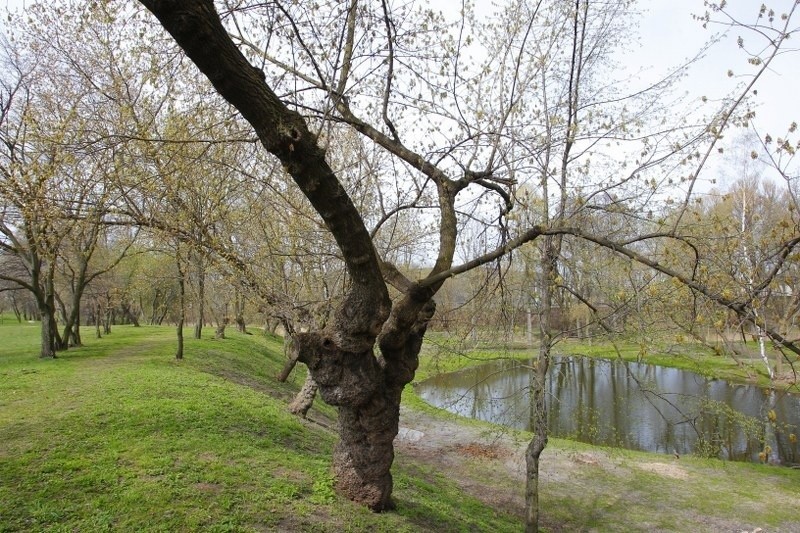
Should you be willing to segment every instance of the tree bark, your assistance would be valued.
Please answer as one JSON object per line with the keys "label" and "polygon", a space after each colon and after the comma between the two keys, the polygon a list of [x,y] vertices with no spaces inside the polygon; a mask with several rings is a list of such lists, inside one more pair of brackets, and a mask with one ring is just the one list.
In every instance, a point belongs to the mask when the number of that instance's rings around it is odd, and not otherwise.
{"label": "tree bark", "polygon": [[125,318],[135,327],[140,327],[139,319],[136,313],[133,312],[132,307],[130,302],[123,300],[120,303],[120,309]]}
{"label": "tree bark", "polygon": [[[197,280],[198,306],[197,319],[194,330],[194,339],[202,339],[202,332],[205,316],[205,310],[204,306],[205,302],[205,267],[203,258],[201,254],[195,252],[195,263]],[[224,329],[223,331],[223,339],[224,337]]]}
{"label": "tree bark", "polygon": [[228,323],[228,319],[229,318],[225,317],[217,322],[217,326],[215,330],[215,339],[220,340],[225,339],[225,330]]}
{"label": "tree bark", "polygon": [[41,343],[40,358],[48,358],[52,359],[56,358],[57,336],[57,327],[55,319],[55,309],[46,303],[39,308],[41,316]]}
{"label": "tree bark", "polygon": [[[301,389],[289,405],[289,411],[294,414],[304,418],[306,417],[308,412],[312,406],[318,389],[317,385],[312,376],[309,372]],[[281,381],[279,375],[279,381]]]}
{"label": "tree bark", "polygon": [[540,512],[539,501],[540,457],[548,442],[548,425],[546,405],[547,376],[549,368],[553,338],[552,327],[554,281],[558,275],[557,268],[558,251],[552,237],[547,237],[544,242],[539,285],[541,293],[539,318],[540,336],[540,347],[536,366],[532,371],[533,377],[530,395],[531,407],[531,424],[533,436],[526,450],[526,519],[525,524],[527,533],[539,532]]}
{"label": "tree bark", "polygon": [[102,338],[101,329],[101,320],[100,316],[101,308],[99,300],[95,299],[94,304],[94,312],[95,334],[96,338],[98,339]]}
{"label": "tree bark", "polygon": [[176,251],[176,264],[178,275],[179,299],[179,317],[177,327],[177,345],[175,358],[178,360],[182,360],[184,355],[184,340],[183,329],[185,321],[185,287],[186,283],[184,271],[181,262],[180,251],[179,247]]}
{"label": "tree bark", "polygon": [[36,273],[33,277],[34,285],[38,290],[35,296],[41,321],[41,347],[40,358],[56,358],[56,352],[61,343],[56,318],[56,308],[54,282],[54,270],[52,265],[47,265],[45,273],[37,268]]}
{"label": "tree bark", "polygon": [[246,334],[247,333],[245,320],[244,317],[244,308],[245,304],[244,299],[239,288],[235,288],[234,306],[235,320],[237,331],[241,333]]}
{"label": "tree bark", "polygon": [[111,325],[112,303],[112,299],[110,291],[106,290],[105,295],[104,318],[103,327],[103,332],[106,336],[111,333]]}
{"label": "tree bark", "polygon": [[398,391],[383,391],[374,395],[364,404],[357,407],[341,406],[339,410],[339,440],[334,447],[333,464],[337,490],[351,500],[365,504],[374,511],[394,510],[395,505],[391,497],[393,486],[391,467],[394,458],[393,441],[398,432],[400,395]]}

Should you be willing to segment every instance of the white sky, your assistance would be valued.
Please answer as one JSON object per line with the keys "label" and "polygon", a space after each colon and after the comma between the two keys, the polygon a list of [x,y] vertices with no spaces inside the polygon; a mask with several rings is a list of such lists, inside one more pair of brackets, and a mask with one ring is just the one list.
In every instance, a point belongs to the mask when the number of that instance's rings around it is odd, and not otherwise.
{"label": "white sky", "polygon": [[[692,14],[705,13],[704,0],[639,0],[638,9],[643,12],[640,19],[639,34],[640,46],[635,46],[621,55],[620,59],[632,69],[648,69],[643,76],[652,75],[653,81],[686,59],[695,56],[707,40],[724,29],[719,27],[702,28],[701,23],[692,18]],[[790,53],[773,62],[773,69],[760,81],[757,112],[755,123],[761,133],[770,133],[774,138],[784,134],[792,121],[800,121],[800,106],[797,92],[800,87],[800,53]],[[715,99],[725,96],[746,79],[742,76],[727,77],[728,68],[739,74],[747,74],[755,69],[747,63],[747,55],[735,44],[740,32],[731,29],[724,39],[713,48],[711,52],[693,68],[681,87],[692,99],[704,96]],[[742,22],[755,22],[762,0],[728,0],[728,7]],[[796,0],[763,0],[779,14],[788,10]],[[0,0],[0,4],[16,10],[32,0]],[[490,9],[495,0],[475,0],[478,9]],[[800,26],[800,12],[794,22],[794,27]],[[744,35],[746,44],[756,42]],[[455,0],[436,0],[458,4]]]}
{"label": "white sky", "polygon": [[[721,31],[719,27],[704,30],[699,22],[692,19],[692,14],[705,13],[704,0],[639,0],[639,8],[643,13],[640,22],[639,33],[641,46],[625,55],[625,60],[633,67],[650,67],[654,77],[687,58],[692,57],[714,33]],[[800,120],[800,108],[796,95],[800,82],[800,53],[778,58],[774,65],[774,69],[761,84],[759,95],[760,105],[756,121],[764,125],[763,129],[775,132],[784,130],[794,120]],[[746,62],[746,56],[736,45],[737,33],[732,30],[724,41],[715,46],[711,54],[692,70],[685,90],[694,96],[719,97],[731,91],[742,78],[730,78],[726,75],[728,68],[739,74],[753,70]],[[761,0],[729,0],[727,7],[744,21],[750,22],[755,20]],[[779,13],[788,10],[795,0],[764,0]],[[0,0],[0,4],[15,10],[32,0]],[[476,0],[477,4],[487,3],[494,0]],[[794,26],[800,26],[800,19]]]}
{"label": "white sky", "polygon": [[[704,30],[700,22],[692,19],[692,13],[700,14],[705,12],[702,0],[641,0],[640,5],[647,12],[642,19],[640,28],[641,48],[630,56],[642,66],[652,65],[657,69],[659,65],[672,65],[695,54],[707,39],[725,29],[718,26],[711,26]],[[783,134],[793,120],[800,120],[800,106],[796,95],[800,82],[800,53],[792,53],[775,59],[771,70],[760,80],[756,122],[764,132],[771,131],[773,136]],[[745,40],[745,45],[756,45],[757,39],[739,30],[732,29],[691,72],[684,89],[694,96],[722,97],[745,80],[742,76],[728,77],[727,72],[730,68],[736,75],[744,75],[756,69],[747,63],[747,55],[737,45],[736,40],[740,34]],[[729,8],[742,22],[755,22],[761,2],[754,0],[729,0]],[[787,11],[796,0],[766,0],[768,7],[772,7],[778,14]],[[792,27],[800,27],[800,20],[795,20]],[[800,12],[795,18],[800,19]]]}

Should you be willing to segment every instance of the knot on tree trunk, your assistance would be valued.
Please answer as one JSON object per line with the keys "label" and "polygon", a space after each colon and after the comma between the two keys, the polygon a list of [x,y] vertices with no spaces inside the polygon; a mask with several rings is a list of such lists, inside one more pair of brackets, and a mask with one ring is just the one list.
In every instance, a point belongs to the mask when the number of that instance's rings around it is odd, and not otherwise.
{"label": "knot on tree trunk", "polygon": [[326,403],[336,406],[358,407],[370,400],[382,382],[381,371],[372,349],[359,352],[343,351],[325,332],[312,332],[296,334],[291,345],[292,357],[306,364],[314,380],[317,384],[320,395]]}

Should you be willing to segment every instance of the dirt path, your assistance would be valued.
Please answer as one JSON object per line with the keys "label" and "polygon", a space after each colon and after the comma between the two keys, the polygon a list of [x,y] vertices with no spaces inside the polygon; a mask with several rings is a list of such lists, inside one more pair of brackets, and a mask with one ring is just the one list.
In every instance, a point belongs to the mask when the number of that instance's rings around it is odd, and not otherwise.
{"label": "dirt path", "polygon": [[[400,430],[395,442],[399,457],[406,456],[435,467],[437,471],[447,473],[448,477],[455,479],[466,492],[491,505],[524,516],[524,494],[522,490],[508,490],[511,486],[524,487],[524,474],[525,470],[524,453],[527,443],[516,442],[509,433],[491,432],[476,426],[461,424],[456,421],[437,418],[401,406]],[[480,482],[487,469],[493,471],[496,476],[491,484]]]}
{"label": "dirt path", "polygon": [[[779,488],[783,481],[778,475],[773,481],[766,475],[750,482],[752,490],[743,490],[741,472],[715,460],[703,463],[652,454],[631,455],[610,449],[576,446],[577,451],[549,446],[542,455],[542,508],[545,528],[551,531],[625,531],[800,532],[800,518],[774,528],[759,522],[760,513],[775,504],[800,509],[800,495]],[[525,451],[527,444],[508,432],[484,429],[480,426],[401,408],[400,430],[396,442],[399,461],[427,464],[458,483],[465,492],[499,509],[524,517]],[[719,493],[719,505],[715,507],[713,495]]]}

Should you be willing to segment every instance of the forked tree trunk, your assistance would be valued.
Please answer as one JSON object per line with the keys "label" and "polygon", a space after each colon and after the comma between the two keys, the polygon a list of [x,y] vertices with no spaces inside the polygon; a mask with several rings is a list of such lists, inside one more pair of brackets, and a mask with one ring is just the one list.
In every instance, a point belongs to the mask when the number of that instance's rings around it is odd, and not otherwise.
{"label": "forked tree trunk", "polygon": [[[400,394],[405,384],[412,381],[423,334],[433,310],[432,298],[445,279],[424,287],[407,281],[404,298],[393,308],[371,237],[358,210],[327,161],[323,150],[301,115],[287,107],[266,82],[263,72],[252,65],[231,40],[211,0],[140,0],[156,17],[224,98],[235,107],[252,126],[264,147],[279,159],[336,240],[351,282],[343,302],[323,331],[299,334],[292,341],[295,358],[307,365],[324,401],[339,408],[340,442],[336,445],[333,462],[337,488],[346,496],[377,511],[391,508],[393,441],[398,427]],[[454,207],[455,185],[442,185],[440,193],[448,197],[443,213],[452,218],[453,232],[456,224]],[[438,274],[450,267],[455,243],[453,239],[447,241],[447,251],[440,254],[434,269]],[[381,348],[380,360],[373,352],[377,341]]]}
{"label": "forked tree trunk", "polygon": [[216,323],[217,325],[215,331],[215,339],[220,340],[225,339],[225,332],[228,322],[228,318],[226,317]]}
{"label": "forked tree trunk", "polygon": [[336,347],[330,339],[318,333],[302,333],[295,335],[291,346],[292,356],[307,365],[324,401],[339,408],[338,426],[340,439],[334,447],[333,466],[337,491],[353,501],[363,504],[377,512],[395,508],[391,497],[393,486],[391,467],[394,457],[393,441],[399,430],[399,411],[402,389],[412,380],[418,364],[418,356],[427,325],[436,308],[432,301],[421,304],[408,297],[396,306],[379,339],[381,356],[376,358],[372,350],[359,353],[347,352]]}

